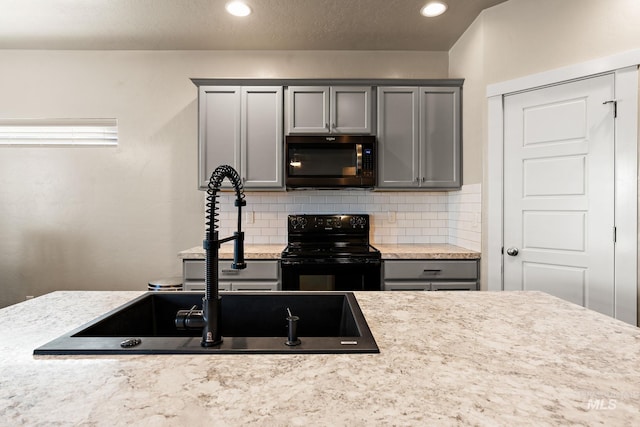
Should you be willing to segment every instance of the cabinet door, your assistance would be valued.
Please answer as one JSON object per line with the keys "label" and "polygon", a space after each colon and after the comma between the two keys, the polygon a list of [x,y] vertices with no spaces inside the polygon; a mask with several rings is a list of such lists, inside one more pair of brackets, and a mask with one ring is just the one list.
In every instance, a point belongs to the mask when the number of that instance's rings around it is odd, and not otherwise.
{"label": "cabinet door", "polygon": [[337,86],[330,88],[330,132],[341,134],[371,134],[372,130],[372,88],[369,86]]}
{"label": "cabinet door", "polygon": [[282,87],[243,87],[241,93],[241,177],[246,188],[274,188],[283,186],[283,156],[282,123],[283,99]]}
{"label": "cabinet door", "polygon": [[[236,86],[200,86],[199,91],[199,135],[198,140],[199,150],[198,176],[200,189],[206,189],[212,172],[220,165],[227,164],[240,171],[240,88]],[[226,179],[223,185],[231,186]]]}
{"label": "cabinet door", "polygon": [[377,132],[378,136],[378,187],[385,188],[413,188],[418,186],[419,174],[419,93],[418,87],[379,87],[377,92],[378,100]]}
{"label": "cabinet door", "polygon": [[287,101],[288,117],[287,133],[291,134],[296,133],[329,133],[329,86],[289,86],[287,93]]}
{"label": "cabinet door", "polygon": [[459,87],[422,87],[420,91],[420,145],[421,149],[420,158],[420,186],[428,188],[459,188],[461,184],[461,133],[460,122],[461,112]]}
{"label": "cabinet door", "polygon": [[252,281],[248,282],[232,282],[230,290],[235,291],[253,292],[272,291],[278,291],[278,282],[269,282]]}
{"label": "cabinet door", "polygon": [[[188,282],[184,283],[184,291],[191,292],[205,292],[205,283],[202,281],[195,281],[191,282]],[[219,291],[223,289],[219,287]]]}

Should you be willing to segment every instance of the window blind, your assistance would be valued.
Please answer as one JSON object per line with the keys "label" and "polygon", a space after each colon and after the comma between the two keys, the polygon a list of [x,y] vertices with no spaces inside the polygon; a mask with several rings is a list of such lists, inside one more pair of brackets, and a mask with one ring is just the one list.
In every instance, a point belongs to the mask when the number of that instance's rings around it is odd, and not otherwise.
{"label": "window blind", "polygon": [[117,119],[110,118],[100,119],[30,119],[0,119],[0,145],[70,146],[116,146],[118,142],[118,134]]}

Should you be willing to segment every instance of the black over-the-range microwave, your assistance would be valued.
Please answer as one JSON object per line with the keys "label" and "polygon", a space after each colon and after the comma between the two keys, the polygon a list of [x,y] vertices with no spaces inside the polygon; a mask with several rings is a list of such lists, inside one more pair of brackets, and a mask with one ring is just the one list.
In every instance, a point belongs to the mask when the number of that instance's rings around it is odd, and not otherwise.
{"label": "black over-the-range microwave", "polygon": [[289,188],[373,188],[376,183],[376,137],[372,135],[288,135],[285,140],[286,161],[285,166],[285,185]]}

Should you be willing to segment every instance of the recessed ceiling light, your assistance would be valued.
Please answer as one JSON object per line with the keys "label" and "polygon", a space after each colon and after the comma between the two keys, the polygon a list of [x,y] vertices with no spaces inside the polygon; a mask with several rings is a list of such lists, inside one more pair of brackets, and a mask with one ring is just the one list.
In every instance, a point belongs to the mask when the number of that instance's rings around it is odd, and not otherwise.
{"label": "recessed ceiling light", "polygon": [[245,3],[241,1],[232,1],[227,3],[225,7],[227,12],[235,16],[243,17],[248,16],[251,12],[251,8]]}
{"label": "recessed ceiling light", "polygon": [[438,1],[434,1],[426,4],[421,10],[421,14],[426,17],[435,17],[443,14],[447,9],[447,5],[443,2]]}

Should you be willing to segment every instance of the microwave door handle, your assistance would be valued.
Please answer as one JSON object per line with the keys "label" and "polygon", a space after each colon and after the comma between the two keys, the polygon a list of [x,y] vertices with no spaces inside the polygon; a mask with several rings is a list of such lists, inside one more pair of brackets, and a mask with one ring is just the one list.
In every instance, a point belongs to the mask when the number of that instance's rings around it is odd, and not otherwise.
{"label": "microwave door handle", "polygon": [[356,176],[361,176],[362,174],[362,144],[356,144]]}

